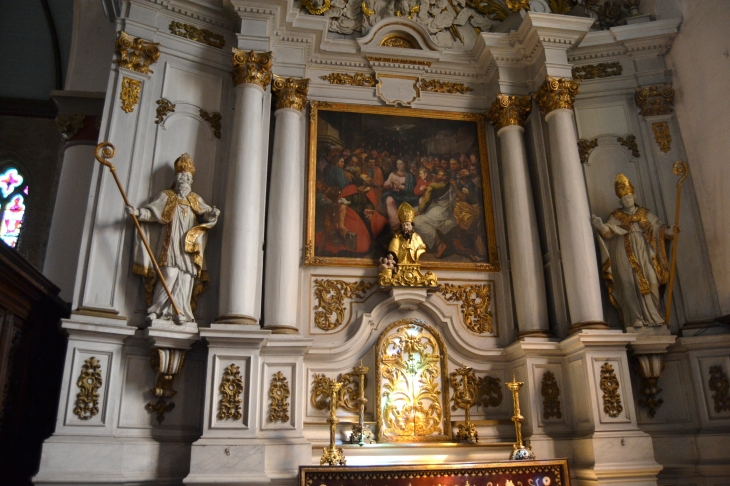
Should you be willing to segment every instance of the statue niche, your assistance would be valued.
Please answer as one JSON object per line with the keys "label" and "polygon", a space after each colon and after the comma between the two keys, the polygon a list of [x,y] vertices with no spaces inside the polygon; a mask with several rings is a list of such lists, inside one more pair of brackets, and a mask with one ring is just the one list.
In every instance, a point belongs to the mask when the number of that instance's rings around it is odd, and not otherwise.
{"label": "statue niche", "polygon": [[451,426],[448,394],[449,390],[446,348],[442,336],[435,328],[418,319],[403,319],[389,325],[382,333],[376,346],[376,417],[379,433],[378,442],[442,442],[451,440]]}

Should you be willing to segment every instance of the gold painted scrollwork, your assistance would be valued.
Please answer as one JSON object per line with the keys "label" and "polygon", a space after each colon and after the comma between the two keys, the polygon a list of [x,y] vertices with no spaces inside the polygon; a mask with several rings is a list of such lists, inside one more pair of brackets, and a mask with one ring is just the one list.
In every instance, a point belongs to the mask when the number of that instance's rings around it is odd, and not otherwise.
{"label": "gold painted scrollwork", "polygon": [[422,79],[419,85],[420,89],[424,91],[431,92],[453,94],[465,94],[468,92],[473,91],[473,88],[469,87],[462,83],[446,81],[441,81],[437,79],[425,80],[427,79]]}
{"label": "gold painted scrollwork", "polygon": [[335,329],[342,325],[345,317],[345,311],[344,300],[354,298],[363,298],[366,292],[375,286],[375,283],[362,281],[356,282],[347,282],[340,280],[331,280],[315,279],[313,283],[314,285],[314,292],[317,303],[314,307],[314,321],[316,326],[320,329],[327,331]]}
{"label": "gold painted scrollwork", "polygon": [[192,25],[182,23],[173,20],[169,25],[169,31],[174,35],[178,36],[213,47],[220,49],[225,45],[225,40],[223,36],[206,29],[201,29]]}
{"label": "gold painted scrollwork", "polygon": [[709,384],[708,382],[709,388],[713,393],[714,410],[717,414],[726,411],[730,411],[730,383],[725,372],[721,366],[716,365],[710,367],[709,371],[710,375]]}
{"label": "gold painted scrollwork", "polygon": [[141,90],[141,81],[133,79],[127,77],[123,77],[120,94],[121,106],[123,111],[130,113],[134,111],[134,108],[139,101]]}
{"label": "gold painted scrollwork", "polygon": [[238,420],[242,419],[242,402],[241,395],[243,391],[243,382],[239,367],[232,363],[223,372],[219,388],[220,396],[217,418],[221,420],[231,419]]}
{"label": "gold painted scrollwork", "polygon": [[[327,410],[329,407],[330,396],[328,391],[331,383],[339,383],[342,385],[338,392],[338,400],[337,407],[352,412],[357,412],[359,408],[360,389],[358,376],[352,373],[339,374],[336,380],[329,378],[324,374],[315,374],[312,385],[310,401],[313,407],[318,410]],[[365,377],[365,387],[367,387],[367,377]]]}
{"label": "gold painted scrollwork", "polygon": [[576,79],[586,80],[600,78],[604,78],[621,75],[623,70],[622,66],[620,62],[614,62],[610,63],[603,63],[592,65],[575,66],[572,70],[572,76]]}
{"label": "gold painted scrollwork", "polygon": [[376,349],[377,355],[377,400],[376,413],[379,430],[379,442],[414,442],[450,440],[451,432],[450,421],[448,372],[446,366],[446,349],[439,333],[425,322],[414,319],[405,319],[391,324],[380,336]]}
{"label": "gold painted scrollwork", "polygon": [[77,381],[77,385],[80,391],[76,396],[75,406],[72,412],[82,420],[88,420],[98,414],[99,410],[99,396],[98,391],[102,384],[102,380],[99,360],[92,356],[84,361],[79,377]]}
{"label": "gold painted scrollwork", "polygon": [[548,75],[545,81],[538,90],[535,96],[541,110],[546,114],[558,109],[565,109],[572,110],[576,95],[580,92],[579,81],[567,78],[555,78]]}
{"label": "gold painted scrollwork", "polygon": [[480,334],[493,332],[492,312],[490,311],[491,299],[491,286],[487,284],[469,284],[465,285],[443,284],[439,287],[439,291],[447,301],[460,301],[461,314],[464,321],[465,326],[472,331]]}
{"label": "gold painted scrollwork", "polygon": [[581,138],[578,142],[579,155],[581,163],[585,164],[588,160],[590,153],[593,149],[597,147],[598,143],[597,139],[587,140]]}
{"label": "gold painted scrollwork", "polygon": [[668,153],[671,149],[671,145],[672,139],[670,130],[669,126],[667,122],[658,122],[652,124],[652,130],[655,136],[655,139],[660,149],[664,153]]}
{"label": "gold painted scrollwork", "polygon": [[156,102],[158,106],[156,110],[156,119],[155,123],[158,124],[162,123],[167,116],[175,111],[176,105],[163,97]]}
{"label": "gold painted scrollwork", "polygon": [[149,69],[150,65],[158,60],[160,56],[159,43],[150,42],[140,38],[134,38],[121,30],[114,46],[121,59],[113,61],[123,68],[132,70],[144,74],[150,74],[154,72]]}
{"label": "gold painted scrollwork", "polygon": [[610,417],[615,418],[619,416],[623,410],[619,389],[620,385],[613,368],[607,361],[601,366],[601,372],[600,387],[603,393],[604,412]]}
{"label": "gold painted scrollwork", "polygon": [[407,36],[400,34],[391,34],[384,37],[380,42],[380,46],[387,47],[394,47],[410,49],[420,49],[420,46],[412,39]]}
{"label": "gold painted scrollwork", "polygon": [[201,108],[199,111],[200,116],[211,125],[211,127],[214,131],[214,136],[219,139],[221,138],[222,120],[222,115],[216,112],[214,113],[209,113]]}
{"label": "gold painted scrollwork", "polygon": [[648,116],[667,115],[673,112],[672,104],[673,104],[675,93],[671,85],[667,84],[668,85],[658,86],[640,87],[636,88],[635,99],[635,104],[639,107],[641,116]]}
{"label": "gold painted scrollwork", "polygon": [[627,148],[632,153],[633,157],[640,157],[640,154],[638,146],[635,135],[630,134],[625,137],[617,137],[617,141],[623,146]]}
{"label": "gold painted scrollwork", "polygon": [[543,376],[541,388],[541,394],[543,398],[543,415],[544,419],[548,419],[554,417],[559,419],[562,418],[562,414],[560,400],[559,401],[560,391],[554,373],[547,371]]}
{"label": "gold painted scrollwork", "polygon": [[478,390],[477,395],[478,404],[485,408],[492,407],[496,407],[500,405],[503,398],[503,394],[501,386],[500,379],[486,375],[486,376],[478,378],[477,385]]}
{"label": "gold painted scrollwork", "polygon": [[332,73],[318,77],[323,80],[327,81],[331,84],[342,85],[346,85],[372,87],[376,86],[377,82],[374,76],[369,74],[361,73],[350,74],[346,73]]}
{"label": "gold painted scrollwork", "polygon": [[233,54],[232,59],[232,64],[234,67],[233,75],[234,85],[245,84],[254,84],[264,89],[271,83],[272,76],[271,69],[273,61],[271,52],[258,53],[254,51],[247,52],[232,47]]}
{"label": "gold painted scrollwork", "polygon": [[487,113],[487,117],[494,127],[498,130],[506,126],[514,125],[523,126],[525,121],[531,110],[531,104],[529,96],[519,96],[498,94]]}
{"label": "gold painted scrollwork", "polygon": [[279,421],[286,423],[290,421],[289,410],[290,405],[288,401],[290,395],[290,391],[287,379],[281,372],[276,372],[271,380],[269,392],[270,403],[268,421],[273,422]]}

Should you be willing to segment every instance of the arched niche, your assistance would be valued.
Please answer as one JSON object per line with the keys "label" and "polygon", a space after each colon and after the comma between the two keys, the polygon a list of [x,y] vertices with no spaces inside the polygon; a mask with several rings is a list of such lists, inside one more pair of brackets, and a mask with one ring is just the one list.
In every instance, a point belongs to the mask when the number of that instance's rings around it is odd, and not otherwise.
{"label": "arched niche", "polygon": [[376,345],[376,416],[379,442],[442,442],[451,440],[447,349],[442,336],[436,328],[419,319],[407,318],[394,322],[383,330]]}

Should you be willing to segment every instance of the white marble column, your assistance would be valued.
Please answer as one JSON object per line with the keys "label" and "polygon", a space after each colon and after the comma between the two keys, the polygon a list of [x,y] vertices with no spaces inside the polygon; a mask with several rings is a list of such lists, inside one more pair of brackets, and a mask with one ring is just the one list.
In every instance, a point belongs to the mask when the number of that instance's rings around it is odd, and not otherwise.
{"label": "white marble column", "polygon": [[573,103],[580,86],[572,79],[548,77],[536,94],[537,100],[548,124],[552,172],[561,256],[568,303],[573,332],[583,328],[606,328],[603,316],[597,258],[593,232],[590,221],[590,207],[577,144],[577,136],[573,118]]}
{"label": "white marble column", "polygon": [[302,192],[305,163],[302,151],[302,126],[301,113],[307,102],[308,79],[285,78],[275,77],[271,88],[276,98],[276,120],[267,216],[264,319],[264,328],[276,333],[298,333],[297,317],[298,303],[299,264],[301,253],[303,202]]}
{"label": "white marble column", "polygon": [[513,284],[517,321],[521,336],[531,335],[538,336],[548,336],[549,329],[544,276],[533,195],[527,163],[522,126],[531,109],[530,97],[524,96],[509,96],[500,94],[492,105],[488,113],[489,120],[495,127],[500,140],[502,163],[503,189],[507,220],[510,256],[510,266]]}
{"label": "white marble column", "polygon": [[261,197],[266,185],[266,165],[263,135],[263,103],[265,91],[271,80],[272,53],[245,52],[234,48],[233,56],[235,92],[235,106],[226,191],[222,237],[219,308],[218,323],[244,324],[254,325],[258,323],[257,308],[257,288],[261,271],[263,238],[260,221]]}

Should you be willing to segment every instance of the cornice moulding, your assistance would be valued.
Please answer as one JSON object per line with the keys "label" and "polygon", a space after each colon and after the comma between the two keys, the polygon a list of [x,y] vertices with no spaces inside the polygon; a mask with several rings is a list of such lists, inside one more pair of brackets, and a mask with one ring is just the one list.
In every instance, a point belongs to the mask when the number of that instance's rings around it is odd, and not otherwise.
{"label": "cornice moulding", "polygon": [[158,6],[158,9],[171,12],[209,24],[226,29],[229,32],[234,30],[237,26],[232,9],[226,7],[222,1],[208,0],[130,0],[132,5],[144,6],[144,8],[149,8],[150,3]]}

